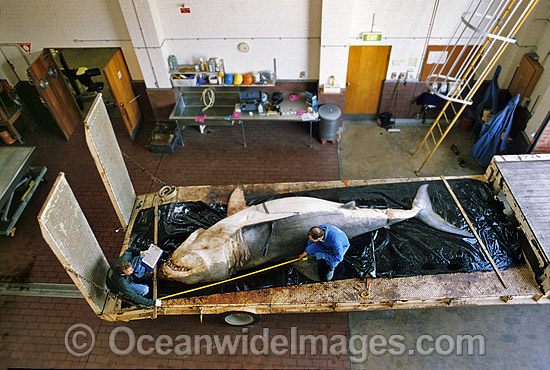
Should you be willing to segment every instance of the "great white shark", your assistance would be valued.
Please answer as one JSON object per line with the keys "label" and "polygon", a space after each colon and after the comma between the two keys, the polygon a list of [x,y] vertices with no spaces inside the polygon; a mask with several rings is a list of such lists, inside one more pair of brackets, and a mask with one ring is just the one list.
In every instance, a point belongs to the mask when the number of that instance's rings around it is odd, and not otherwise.
{"label": "great white shark", "polygon": [[162,273],[166,278],[180,281],[186,284],[209,283],[226,279],[240,270],[245,270],[268,263],[295,258],[305,249],[308,230],[313,226],[324,224],[334,225],[344,231],[349,239],[380,228],[389,226],[408,219],[415,218],[435,229],[464,237],[474,237],[469,232],[454,226],[434,212],[427,191],[428,185],[423,185],[418,188],[411,210],[358,208],[353,201],[345,204],[311,197],[289,197],[272,200],[246,208],[242,187],[237,188],[231,196],[228,205],[228,216],[207,229],[197,229],[179,246],[162,266]]}

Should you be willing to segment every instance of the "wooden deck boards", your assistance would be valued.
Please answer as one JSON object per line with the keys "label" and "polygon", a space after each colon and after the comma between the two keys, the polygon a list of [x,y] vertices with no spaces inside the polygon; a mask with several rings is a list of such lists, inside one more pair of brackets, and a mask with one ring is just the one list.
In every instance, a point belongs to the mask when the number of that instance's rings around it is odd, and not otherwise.
{"label": "wooden deck boards", "polygon": [[533,160],[532,156],[527,157],[522,155],[514,156],[496,157],[495,162],[498,168],[521,210],[526,221],[529,225],[538,243],[545,254],[547,261],[550,253],[550,155],[537,155],[538,160]]}

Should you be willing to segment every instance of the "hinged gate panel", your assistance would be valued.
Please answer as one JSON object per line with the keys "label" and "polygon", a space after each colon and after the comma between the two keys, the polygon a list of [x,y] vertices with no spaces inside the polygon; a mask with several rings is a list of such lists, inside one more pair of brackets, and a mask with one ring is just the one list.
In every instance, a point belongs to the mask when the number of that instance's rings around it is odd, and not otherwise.
{"label": "hinged gate panel", "polygon": [[63,173],[60,173],[53,186],[43,207],[38,216],[38,221],[44,238],[96,314],[101,314],[105,303],[107,292],[105,285],[105,278],[109,268],[109,264],[88,223]]}
{"label": "hinged gate panel", "polygon": [[136,195],[110,120],[104,103],[101,94],[98,94],[88,114],[85,119],[85,128],[86,140],[99,172],[120,222],[124,229],[126,229],[130,220],[136,198]]}

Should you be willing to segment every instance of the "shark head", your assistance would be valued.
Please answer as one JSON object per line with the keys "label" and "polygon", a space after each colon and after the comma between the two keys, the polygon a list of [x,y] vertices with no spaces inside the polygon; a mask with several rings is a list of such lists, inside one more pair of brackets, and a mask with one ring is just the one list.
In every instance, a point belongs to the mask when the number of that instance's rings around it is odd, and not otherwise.
{"label": "shark head", "polygon": [[229,277],[232,260],[228,255],[228,251],[234,250],[228,243],[232,243],[233,239],[221,236],[219,230],[212,230],[198,229],[193,233],[174,251],[169,260],[164,263],[162,267],[162,272],[165,277],[179,281],[189,285],[193,284],[224,280]]}

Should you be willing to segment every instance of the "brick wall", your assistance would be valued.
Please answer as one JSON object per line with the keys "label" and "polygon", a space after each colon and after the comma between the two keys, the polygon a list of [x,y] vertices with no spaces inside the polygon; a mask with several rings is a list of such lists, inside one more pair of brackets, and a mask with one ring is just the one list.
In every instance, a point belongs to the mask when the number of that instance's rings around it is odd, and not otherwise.
{"label": "brick wall", "polygon": [[[407,118],[415,118],[417,114],[421,114],[422,106],[416,105],[416,98],[429,90],[424,82],[407,82],[405,85],[403,82],[391,81],[386,80],[383,85],[378,112],[390,112],[393,114],[393,118],[398,118],[402,119]],[[435,110],[431,110],[429,118],[435,118],[438,112]]]}
{"label": "brick wall", "polygon": [[545,130],[544,130],[532,152],[533,154],[550,153],[550,127],[548,124]]}

